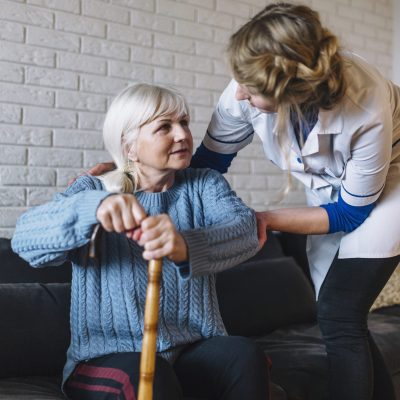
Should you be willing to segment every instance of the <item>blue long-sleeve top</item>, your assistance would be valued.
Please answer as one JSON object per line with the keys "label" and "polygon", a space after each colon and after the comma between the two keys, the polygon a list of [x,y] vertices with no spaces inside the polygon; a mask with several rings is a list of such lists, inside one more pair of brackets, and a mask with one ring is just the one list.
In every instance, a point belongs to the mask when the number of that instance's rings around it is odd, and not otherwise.
{"label": "blue long-sleeve top", "polygon": [[[329,222],[329,233],[340,232],[338,231],[348,232],[352,231],[362,224],[369,215],[376,204],[374,203],[363,206],[353,206],[345,202],[339,192],[339,198],[337,202],[320,205],[327,211]],[[218,153],[210,150],[202,143],[197,149],[192,160],[192,166],[198,168],[202,168],[206,167],[215,169],[222,173],[226,173],[237,153],[227,154]],[[306,123],[298,124],[296,115],[291,112],[291,121],[299,141],[299,135],[303,135],[303,140],[305,141],[318,119],[318,114],[317,110],[311,110],[305,115]]]}
{"label": "blue long-sleeve top", "polygon": [[[101,201],[110,194],[104,188],[100,180],[89,175],[80,178],[62,194],[58,194],[53,201],[29,210],[18,219],[12,242],[12,249],[36,268],[68,260],[72,261],[71,312],[71,341],[64,370],[64,382],[79,362],[106,354],[118,352],[140,352],[142,343],[144,306],[147,281],[147,263],[141,256],[143,249],[123,234],[103,232],[99,239],[100,256],[97,261],[87,257],[90,238],[97,221],[96,212]],[[215,284],[215,273],[238,264],[256,253],[258,244],[254,211],[248,208],[235,194],[221,175],[212,169],[188,169],[177,173],[174,185],[168,191],[157,193],[139,192],[135,195],[149,216],[167,212],[188,245],[189,261],[181,266],[164,257],[160,299],[160,315],[158,327],[157,350],[164,357],[172,361],[184,346],[204,338],[226,334],[218,307]]]}

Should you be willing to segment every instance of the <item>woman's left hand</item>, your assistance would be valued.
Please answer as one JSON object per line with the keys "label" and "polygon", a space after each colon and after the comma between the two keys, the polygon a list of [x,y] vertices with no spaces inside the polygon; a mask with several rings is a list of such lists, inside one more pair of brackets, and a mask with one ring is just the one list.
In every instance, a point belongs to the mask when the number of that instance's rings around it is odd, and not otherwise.
{"label": "woman's left hand", "polygon": [[145,218],[141,223],[141,235],[138,244],[144,247],[143,258],[148,260],[161,258],[165,256],[176,263],[183,262],[188,260],[188,252],[187,245],[183,237],[176,229],[170,217],[166,214],[159,214],[161,215],[152,216]]}
{"label": "woman's left hand", "polygon": [[268,227],[267,216],[267,212],[256,212],[257,230],[258,239],[260,248],[264,245],[267,240],[267,233]]}

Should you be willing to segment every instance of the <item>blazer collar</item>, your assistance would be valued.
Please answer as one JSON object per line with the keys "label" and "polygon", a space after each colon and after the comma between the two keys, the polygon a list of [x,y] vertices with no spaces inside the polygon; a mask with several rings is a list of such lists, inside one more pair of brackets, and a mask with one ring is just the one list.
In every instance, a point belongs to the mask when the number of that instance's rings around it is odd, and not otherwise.
{"label": "blazer collar", "polygon": [[319,124],[318,128],[319,130],[317,134],[338,134],[342,133],[344,124],[342,112],[342,105],[338,103],[333,109],[329,110],[324,110],[320,109],[319,111],[318,120]]}
{"label": "blazer collar", "polygon": [[341,112],[341,105],[339,104],[331,110],[320,110],[318,116],[318,120],[314,127],[308,136],[306,141],[303,146],[301,150],[301,155],[305,156],[313,154],[319,151],[319,141],[321,140],[320,135],[324,135],[341,134],[343,131],[343,127],[344,123],[343,116]]}

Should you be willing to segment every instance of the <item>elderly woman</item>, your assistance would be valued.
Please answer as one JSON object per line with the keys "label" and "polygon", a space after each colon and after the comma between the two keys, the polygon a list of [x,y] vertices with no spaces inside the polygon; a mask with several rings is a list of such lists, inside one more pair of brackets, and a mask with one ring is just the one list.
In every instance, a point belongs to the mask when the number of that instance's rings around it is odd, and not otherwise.
{"label": "elderly woman", "polygon": [[[71,260],[73,267],[71,306],[71,342],[64,371],[63,390],[70,399],[134,399],[138,382],[139,362],[143,333],[143,317],[147,277],[146,260],[165,257],[162,279],[154,391],[155,399],[180,399],[184,396],[198,396],[210,399],[268,399],[267,366],[262,352],[250,341],[244,338],[227,336],[218,308],[215,284],[215,273],[235,265],[252,256],[258,249],[255,214],[234,194],[220,173],[207,169],[198,170],[189,168],[192,152],[192,138],[189,126],[189,112],[184,98],[173,90],[151,85],[139,84],[127,88],[115,98],[107,114],[103,131],[105,145],[118,168],[98,178],[87,176],[80,177],[62,194],[56,195],[53,201],[30,210],[19,218],[12,242],[13,249],[35,267]],[[97,226],[101,229],[96,241],[98,253],[96,259],[88,258],[91,237]]]}

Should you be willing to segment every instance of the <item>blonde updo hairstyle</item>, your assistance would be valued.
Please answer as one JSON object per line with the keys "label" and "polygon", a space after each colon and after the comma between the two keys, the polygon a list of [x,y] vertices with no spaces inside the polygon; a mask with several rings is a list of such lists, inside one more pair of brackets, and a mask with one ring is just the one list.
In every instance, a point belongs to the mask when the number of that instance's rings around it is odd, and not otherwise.
{"label": "blonde updo hairstyle", "polygon": [[328,30],[321,25],[318,13],[303,5],[287,3],[276,3],[267,6],[231,36],[228,48],[228,58],[235,80],[257,93],[275,100],[277,105],[277,124],[278,132],[284,132],[290,108],[297,112],[298,116],[302,119],[304,112],[313,107],[330,109],[343,98],[346,88],[346,83],[344,77],[344,63],[339,51],[338,39]]}
{"label": "blonde updo hairstyle", "polygon": [[189,115],[189,108],[183,96],[176,89],[142,83],[129,86],[115,97],[106,115],[103,127],[103,138],[105,147],[112,157],[117,168],[99,177],[103,182],[107,190],[111,192],[133,193],[141,187],[138,178],[138,168],[128,155],[130,149],[134,146],[141,127],[162,116],[177,116],[178,118]]}

